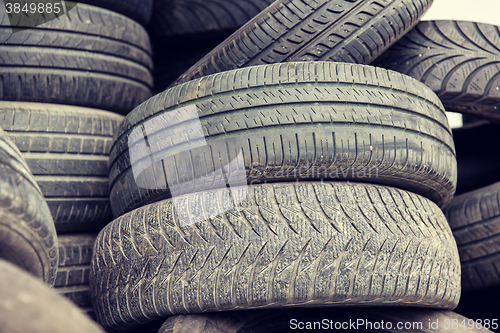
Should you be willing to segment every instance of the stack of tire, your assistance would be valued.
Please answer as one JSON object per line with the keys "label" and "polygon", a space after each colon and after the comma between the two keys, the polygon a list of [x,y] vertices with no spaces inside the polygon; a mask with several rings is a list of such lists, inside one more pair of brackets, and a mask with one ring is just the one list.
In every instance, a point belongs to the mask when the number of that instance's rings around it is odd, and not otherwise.
{"label": "stack of tire", "polygon": [[50,214],[49,208],[42,195],[41,191],[20,152],[8,137],[4,131],[0,129],[0,297],[1,301],[0,324],[3,332],[97,332],[103,331],[70,302],[64,299],[48,288],[56,281],[59,252],[57,250],[58,242],[54,222]]}
{"label": "stack of tire", "polygon": [[470,3],[442,1],[439,6],[456,6],[444,17],[432,13],[427,21],[423,21],[381,57],[377,60],[378,65],[409,75],[429,86],[440,98],[447,110],[462,113],[475,121],[455,130],[454,134],[458,163],[458,182],[457,195],[444,210],[457,242],[462,266],[462,288],[464,292],[463,305],[460,310],[464,313],[487,318],[498,315],[498,298],[500,294],[500,182],[499,136],[500,106],[500,44],[499,19],[493,13],[500,9],[499,3],[492,1],[482,1],[465,18],[463,14],[467,12]]}
{"label": "stack of tire", "polygon": [[32,1],[13,2],[0,5],[0,126],[20,150],[48,206],[59,240],[59,268],[51,279],[56,291],[68,297],[85,310],[92,311],[88,290],[90,260],[96,232],[113,219],[109,202],[108,175],[108,158],[113,134],[124,115],[151,96],[153,85],[152,72],[152,51],[148,34],[144,27],[151,15],[152,1],[86,0],[80,2],[39,0],[35,11],[31,11]]}
{"label": "stack of tire", "polygon": [[[415,26],[432,1],[421,0],[380,1],[307,1],[283,0],[272,3],[181,75],[169,88],[138,106],[124,118],[115,135],[109,158],[110,207],[116,219],[101,230],[95,242],[90,274],[90,291],[96,318],[106,330],[127,330],[169,316],[159,332],[278,331],[285,330],[292,315],[314,318],[326,315],[334,319],[366,317],[392,321],[466,319],[447,311],[411,309],[415,307],[454,309],[460,297],[460,265],[457,247],[446,218],[440,208],[447,205],[455,194],[457,175],[455,147],[442,102],[427,86],[408,76],[363,64],[370,63]],[[348,310],[356,306],[406,306],[408,310]],[[268,308],[264,311],[227,314],[222,311]],[[292,310],[298,307],[323,307],[321,311]],[[169,8],[174,14],[183,1],[173,1]],[[204,312],[220,312],[216,314],[186,315]]]}

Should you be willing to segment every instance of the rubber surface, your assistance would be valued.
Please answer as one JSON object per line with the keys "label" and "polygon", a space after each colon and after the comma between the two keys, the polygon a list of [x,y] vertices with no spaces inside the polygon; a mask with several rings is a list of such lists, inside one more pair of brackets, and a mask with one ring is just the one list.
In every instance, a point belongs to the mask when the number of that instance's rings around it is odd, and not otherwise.
{"label": "rubber surface", "polygon": [[41,333],[45,332],[60,333],[74,332],[75,333],[104,333],[101,327],[91,320],[69,301],[57,295],[54,291],[16,267],[4,261],[0,261],[0,303],[2,307],[2,311],[0,311],[0,325],[3,333],[18,333],[22,332]]}
{"label": "rubber surface", "polygon": [[0,258],[10,261],[39,278],[49,285],[53,285],[56,277],[56,271],[58,263],[57,238],[53,220],[39,188],[26,163],[19,151],[3,130],[0,129]]}
{"label": "rubber surface", "polygon": [[168,36],[201,35],[212,33],[236,30],[258,14],[275,0],[154,0],[153,14],[149,30],[155,35],[164,37]]}
{"label": "rubber surface", "polygon": [[60,258],[56,281],[54,285],[55,291],[69,299],[75,304],[86,311],[92,307],[89,291],[89,276],[91,259],[93,251],[93,247],[97,234],[73,234],[69,235],[58,235],[59,247],[59,258]]}
{"label": "rubber surface", "polygon": [[90,230],[100,230],[104,225],[112,220],[109,198],[108,177],[108,157],[114,132],[124,117],[114,113],[93,109],[51,104],[16,102],[0,102],[0,128],[4,129],[23,154],[47,201],[58,232],[66,232]]}
{"label": "rubber surface", "polygon": [[444,211],[449,222],[458,245],[462,266],[462,283],[464,291],[480,289],[495,285],[500,284],[500,183],[496,183],[487,187],[455,197]]}
{"label": "rubber surface", "polygon": [[0,12],[0,82],[0,100],[11,101],[40,102],[83,106],[119,112],[126,114],[137,105],[151,96],[153,81],[151,73],[152,66],[150,41],[146,30],[139,24],[124,16],[108,10],[84,4],[79,4],[65,15],[33,28],[13,33],[11,28],[22,27],[29,19],[29,15],[23,15],[16,21],[11,23],[3,6]]}
{"label": "rubber surface", "polygon": [[367,66],[326,62],[309,62],[269,65],[240,69],[207,77],[174,87],[152,98],[132,111],[119,126],[110,154],[110,199],[115,218],[137,207],[169,197],[206,189],[260,182],[305,179],[344,179],[377,183],[399,187],[424,195],[441,205],[447,204],[452,198],[456,184],[456,163],[454,146],[447,118],[438,98],[423,84],[401,74]]}
{"label": "rubber surface", "polygon": [[460,294],[460,265],[456,245],[444,215],[434,203],[418,195],[398,189],[374,185],[339,182],[285,182],[214,190],[191,194],[142,207],[117,219],[102,230],[95,243],[90,276],[91,297],[98,321],[107,329],[122,329],[158,318],[176,314],[221,311],[239,309],[334,305],[411,306],[451,309],[457,305]]}
{"label": "rubber surface", "polygon": [[375,65],[395,70],[411,76],[423,82],[436,92],[442,101],[447,111],[463,112],[491,119],[500,120],[500,72],[498,68],[500,57],[500,33],[498,27],[491,25],[471,22],[457,21],[425,21],[420,23],[402,39],[384,54]]}
{"label": "rubber surface", "polygon": [[[211,314],[189,315],[181,315],[168,318],[157,333],[214,333],[287,332],[297,330],[304,330],[316,332],[323,330],[354,331],[369,332],[413,332],[417,333],[442,332],[450,332],[453,324],[457,323],[454,332],[460,333],[483,332],[492,332],[484,328],[479,329],[475,327],[476,323],[458,314],[448,311],[411,308],[401,309],[380,309],[372,308],[342,309],[337,308],[333,309],[291,309],[270,311],[264,310]],[[471,326],[465,325],[465,329],[458,325],[469,322]]]}
{"label": "rubber surface", "polygon": [[431,4],[432,0],[280,0],[274,2],[237,31],[192,67],[171,85],[175,85],[204,76],[237,68],[274,63],[302,61],[330,61],[369,64],[413,27]]}
{"label": "rubber surface", "polygon": [[60,259],[56,282],[54,287],[59,287],[81,285],[88,285],[89,273],[93,247],[97,234],[73,234],[71,235],[58,235],[59,247],[59,257]]}
{"label": "rubber surface", "polygon": [[84,3],[96,6],[105,8],[119,13],[131,18],[139,23],[144,26],[148,24],[151,18],[153,7],[153,0],[79,0],[79,3]]}

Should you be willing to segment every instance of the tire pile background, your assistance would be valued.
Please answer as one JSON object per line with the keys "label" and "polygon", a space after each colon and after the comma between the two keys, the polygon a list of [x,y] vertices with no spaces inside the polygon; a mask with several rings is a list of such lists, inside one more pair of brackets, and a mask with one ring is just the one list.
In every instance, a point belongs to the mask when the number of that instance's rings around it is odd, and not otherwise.
{"label": "tire pile background", "polygon": [[[418,21],[433,2],[425,0],[364,1],[254,0],[88,1],[64,2],[68,14],[57,17],[46,15],[34,24],[28,13],[9,16],[0,5],[0,199],[0,257],[14,263],[54,288],[53,292],[7,262],[0,260],[0,324],[7,332],[64,331],[98,332],[100,328],[72,306],[78,306],[107,330],[166,332],[244,332],[288,329],[291,317],[306,321],[363,319],[406,322],[453,319],[498,319],[500,287],[500,186],[497,124],[500,118],[499,27],[464,21]],[[444,110],[465,113],[470,119],[462,128],[451,131]],[[54,291],[72,300],[74,305],[54,295]],[[22,318],[43,318],[30,323]]]}

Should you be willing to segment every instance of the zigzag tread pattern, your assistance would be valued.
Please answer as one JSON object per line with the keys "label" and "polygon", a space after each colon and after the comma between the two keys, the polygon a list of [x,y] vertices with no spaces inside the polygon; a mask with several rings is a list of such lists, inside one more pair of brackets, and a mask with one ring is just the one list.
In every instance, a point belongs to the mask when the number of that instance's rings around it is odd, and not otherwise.
{"label": "zigzag tread pattern", "polygon": [[372,1],[355,1],[341,0],[335,1],[319,0],[286,0],[273,3],[218,46],[177,79],[171,86],[208,75],[241,67],[283,62],[306,61],[330,61],[369,64],[413,27],[430,5],[432,0]]}
{"label": "zigzag tread pattern", "polygon": [[104,228],[97,237],[91,267],[90,284],[91,296],[98,320],[106,328],[121,329],[157,318],[176,314],[266,307],[336,305],[378,305],[386,303],[451,308],[456,306],[460,293],[460,267],[456,245],[444,216],[436,205],[420,196],[398,189],[374,185],[330,182],[305,182],[301,183],[284,183],[222,189],[186,195],[145,206],[122,216]]}
{"label": "zigzag tread pattern", "polygon": [[464,290],[482,289],[500,283],[500,182],[484,188],[460,195],[454,198],[444,211],[456,239],[463,268],[463,286]]}
{"label": "zigzag tread pattern", "polygon": [[494,119],[500,119],[498,109],[500,101],[500,32],[498,27],[488,24],[460,21],[424,21],[419,24],[380,58],[376,65],[401,72],[422,81],[438,94],[447,110],[470,113]]}

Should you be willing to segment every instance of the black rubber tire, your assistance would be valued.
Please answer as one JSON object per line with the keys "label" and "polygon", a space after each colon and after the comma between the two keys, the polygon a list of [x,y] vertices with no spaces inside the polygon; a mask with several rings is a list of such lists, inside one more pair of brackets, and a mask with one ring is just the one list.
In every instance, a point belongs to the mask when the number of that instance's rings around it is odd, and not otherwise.
{"label": "black rubber tire", "polygon": [[73,303],[87,312],[91,312],[92,305],[90,300],[89,285],[89,280],[90,266],[94,243],[97,236],[96,234],[73,234],[69,235],[58,235],[59,247],[59,264],[56,281],[54,285],[56,292],[71,300]]}
{"label": "black rubber tire", "polygon": [[153,14],[149,28],[153,35],[165,37],[169,37],[189,35],[202,35],[218,33],[229,31],[233,32],[251,19],[272,3],[275,0],[154,0]]}
{"label": "black rubber tire", "polygon": [[55,291],[71,300],[78,306],[83,309],[91,308],[89,289],[89,276],[91,259],[93,251],[93,247],[97,234],[75,234],[73,235],[58,235],[59,247],[59,256],[60,260],[57,275],[56,281],[54,285]]}
{"label": "black rubber tire", "polygon": [[51,212],[58,232],[97,231],[112,220],[109,198],[108,177],[108,158],[114,132],[124,116],[105,111],[86,108],[52,104],[17,102],[0,102],[0,126],[19,148],[39,185]]}
{"label": "black rubber tire", "polygon": [[492,184],[500,181],[500,144],[500,127],[493,124],[479,123],[475,125],[470,124],[462,128],[453,130],[453,136],[456,149],[457,158],[458,176],[456,195],[466,193]]}
{"label": "black rubber tire", "polygon": [[330,61],[369,64],[418,23],[419,19],[431,4],[433,0],[369,0],[277,0],[237,31],[177,79],[172,85],[176,85],[204,76],[243,67],[275,63],[302,61]]}
{"label": "black rubber tire", "polygon": [[79,0],[78,3],[84,3],[108,9],[116,12],[126,16],[136,21],[145,27],[148,24],[151,18],[153,7],[153,0]]}
{"label": "black rubber tire", "polygon": [[0,129],[0,258],[10,261],[42,280],[49,285],[54,285],[58,263],[57,238],[53,220],[47,205],[34,178],[30,172],[26,162],[22,157],[19,151],[3,130]]}
{"label": "black rubber tire", "polygon": [[115,217],[138,207],[166,198],[186,193],[237,184],[302,179],[346,179],[400,187],[428,197],[439,205],[445,205],[451,200],[456,186],[456,161],[453,141],[447,118],[439,100],[426,86],[407,76],[368,66],[327,62],[304,62],[251,67],[217,74],[174,87],[152,98],[132,111],[119,126],[110,154],[110,197],[112,210]]}
{"label": "black rubber tire", "polygon": [[[333,309],[292,309],[271,311],[267,310],[259,310],[239,312],[192,315],[181,315],[168,318],[157,333],[250,333],[259,332],[274,333],[293,332],[302,329],[307,331],[320,332],[324,330],[337,331],[385,332],[442,333],[455,332],[460,333],[485,332],[492,332],[484,328],[480,329],[476,328],[477,323],[451,311],[411,308],[397,309],[356,308],[343,309],[337,308]],[[449,328],[457,321],[457,327],[465,321],[466,328],[468,321],[473,329],[466,329],[459,327],[453,330]],[[402,329],[397,329],[400,324]],[[409,329],[403,326],[408,325]]]}
{"label": "black rubber tire", "polygon": [[29,20],[29,16],[22,16],[18,21],[10,22],[5,10],[0,11],[0,93],[0,100],[11,101],[38,102],[84,106],[113,111],[126,114],[140,103],[150,97],[153,80],[151,72],[152,66],[150,41],[147,32],[141,25],[126,17],[108,10],[84,4],[79,4],[65,15],[33,28],[20,31],[14,33],[10,27],[22,27],[25,20]]}
{"label": "black rubber tire", "polygon": [[417,79],[429,86],[441,99],[445,107],[449,111],[461,112],[492,119],[500,120],[500,72],[498,65],[500,58],[500,34],[498,27],[487,24],[459,21],[423,21],[379,58],[375,65],[401,72]]}
{"label": "black rubber tire", "polygon": [[69,301],[57,295],[54,291],[14,266],[4,261],[0,260],[0,299],[2,303],[2,311],[0,311],[0,325],[3,333],[14,333],[23,332],[40,333],[44,332],[59,333],[104,333],[104,331],[94,322]]}
{"label": "black rubber tire", "polygon": [[158,318],[178,314],[268,307],[313,306],[335,305],[340,306],[413,306],[452,309],[457,305],[460,294],[460,265],[456,245],[445,217],[439,207],[424,197],[403,190],[375,185],[338,182],[284,182],[272,184],[253,185],[201,192],[163,201],[142,207],[117,219],[102,230],[95,243],[90,276],[91,297],[97,319],[105,328],[122,329]]}
{"label": "black rubber tire", "polygon": [[464,291],[481,289],[500,284],[500,183],[496,183],[487,187],[455,197],[444,211],[451,227],[458,246],[462,265],[462,284]]}

